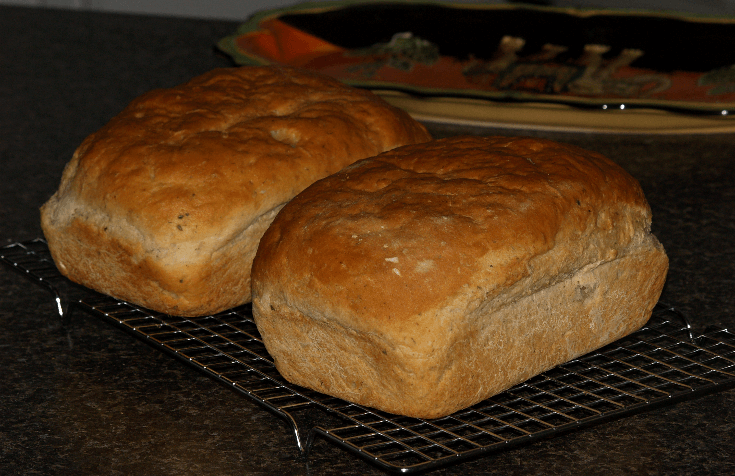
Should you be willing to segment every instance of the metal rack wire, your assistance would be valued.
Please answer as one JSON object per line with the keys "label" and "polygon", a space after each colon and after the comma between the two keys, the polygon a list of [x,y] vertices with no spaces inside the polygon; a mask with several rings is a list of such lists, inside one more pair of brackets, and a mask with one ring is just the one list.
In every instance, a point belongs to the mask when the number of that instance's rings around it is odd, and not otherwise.
{"label": "metal rack wire", "polygon": [[248,304],[216,315],[194,318],[186,318],[156,313],[75,285],[60,275],[51,259],[46,243],[40,239],[0,248],[0,261],[52,292],[60,316],[67,322],[73,308],[83,309],[151,344],[156,348],[201,371],[250,398],[291,425],[300,451],[306,456],[315,437],[320,437],[387,471],[411,473],[456,463],[625,416],[735,386],[735,334],[720,328],[712,328],[695,338],[686,319],[672,307],[659,305],[648,324],[638,332],[596,351],[544,373],[467,409],[441,419],[425,420],[393,415],[351,403],[290,384],[281,377],[262,343]]}

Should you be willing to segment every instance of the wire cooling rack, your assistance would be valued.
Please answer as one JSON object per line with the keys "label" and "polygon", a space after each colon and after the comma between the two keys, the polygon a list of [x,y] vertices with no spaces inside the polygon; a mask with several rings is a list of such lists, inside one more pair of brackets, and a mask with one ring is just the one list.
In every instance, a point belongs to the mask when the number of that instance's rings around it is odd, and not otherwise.
{"label": "wire cooling rack", "polygon": [[393,415],[351,403],[290,384],[280,376],[262,342],[248,304],[216,315],[196,318],[185,318],[156,313],[75,285],[60,275],[52,261],[45,241],[39,240],[8,245],[0,249],[0,261],[51,291],[61,318],[68,321],[72,308],[81,308],[126,331],[233,388],[291,424],[299,451],[306,457],[315,437],[320,437],[387,471],[411,473],[456,463],[625,416],[735,386],[735,334],[720,328],[711,328],[695,338],[686,319],[672,307],[659,305],[648,324],[637,332],[603,348],[553,369],[469,408],[440,419],[426,420]]}

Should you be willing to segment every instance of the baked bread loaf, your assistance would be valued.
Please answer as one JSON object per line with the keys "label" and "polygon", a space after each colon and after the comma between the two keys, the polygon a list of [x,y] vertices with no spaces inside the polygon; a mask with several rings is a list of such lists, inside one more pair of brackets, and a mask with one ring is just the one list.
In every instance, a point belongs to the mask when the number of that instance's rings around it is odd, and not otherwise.
{"label": "baked bread loaf", "polygon": [[58,269],[72,280],[112,296],[164,313],[192,316],[214,313],[250,301],[250,267],[261,235],[284,203],[315,181],[356,161],[402,145],[430,140],[424,126],[368,91],[352,88],[330,78],[289,68],[273,67],[239,67],[214,70],[180,86],[146,93],[82,143],[63,172],[60,188],[41,209],[43,231]]}
{"label": "baked bread loaf", "polygon": [[295,384],[392,413],[425,418],[440,417],[468,407],[548,369],[600,347],[640,328],[648,319],[662,289],[669,262],[662,247],[650,231],[651,212],[638,183],[619,166],[599,154],[545,140],[496,137],[481,138],[461,137],[402,147],[356,163],[312,185],[283,208],[262,239],[253,264],[253,313],[264,342],[282,376]]}

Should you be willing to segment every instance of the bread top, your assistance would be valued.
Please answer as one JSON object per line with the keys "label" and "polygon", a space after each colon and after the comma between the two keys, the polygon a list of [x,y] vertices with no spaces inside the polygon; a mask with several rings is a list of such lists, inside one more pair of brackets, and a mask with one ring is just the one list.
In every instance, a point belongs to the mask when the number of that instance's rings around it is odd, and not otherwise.
{"label": "bread top", "polygon": [[[312,185],[283,208],[260,242],[252,271],[254,301],[269,292],[271,301],[288,302],[303,313],[334,321],[359,332],[392,334],[396,339],[414,339],[428,319],[464,319],[483,306],[501,306],[557,282],[587,265],[613,259],[628,248],[648,239],[651,214],[639,184],[619,166],[599,154],[538,138],[458,137],[402,147],[356,163]],[[449,323],[444,327],[448,333],[455,324]]]}
{"label": "bread top", "polygon": [[130,240],[139,240],[145,248],[164,250],[190,241],[197,250],[208,239],[212,248],[223,246],[262,214],[287,201],[309,184],[355,161],[401,145],[431,139],[424,127],[370,92],[349,87],[333,79],[285,67],[240,67],[214,70],[177,87],[152,91],[136,99],[106,125],[83,142],[64,171],[59,191],[44,212],[56,218],[97,214],[96,223],[110,222],[110,232],[118,221],[124,222],[124,234]]}

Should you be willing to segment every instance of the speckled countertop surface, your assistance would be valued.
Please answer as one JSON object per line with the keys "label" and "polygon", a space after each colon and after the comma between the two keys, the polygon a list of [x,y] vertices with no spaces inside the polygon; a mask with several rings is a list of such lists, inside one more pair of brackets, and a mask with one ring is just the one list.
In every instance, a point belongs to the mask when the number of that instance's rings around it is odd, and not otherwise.
{"label": "speckled countertop surface", "polygon": [[[61,327],[48,294],[16,274],[0,268],[0,473],[4,475],[101,474],[189,475],[282,474],[382,474],[377,469],[318,439],[308,460],[299,458],[290,427],[248,400],[143,343],[85,313],[77,313],[69,326]],[[153,88],[172,86],[215,67],[232,65],[212,48],[216,40],[234,31],[235,23],[0,7],[0,245],[41,236],[37,209],[56,189],[63,167],[78,144],[140,94]],[[640,180],[654,211],[654,231],[668,251],[672,265],[663,298],[687,313],[698,331],[711,324],[735,330],[735,135],[701,136],[634,136],[540,133],[534,134],[572,143],[607,154]],[[432,474],[533,474],[576,475],[735,474],[735,390],[728,390],[432,472]],[[514,132],[441,128],[433,128],[436,135]]]}

